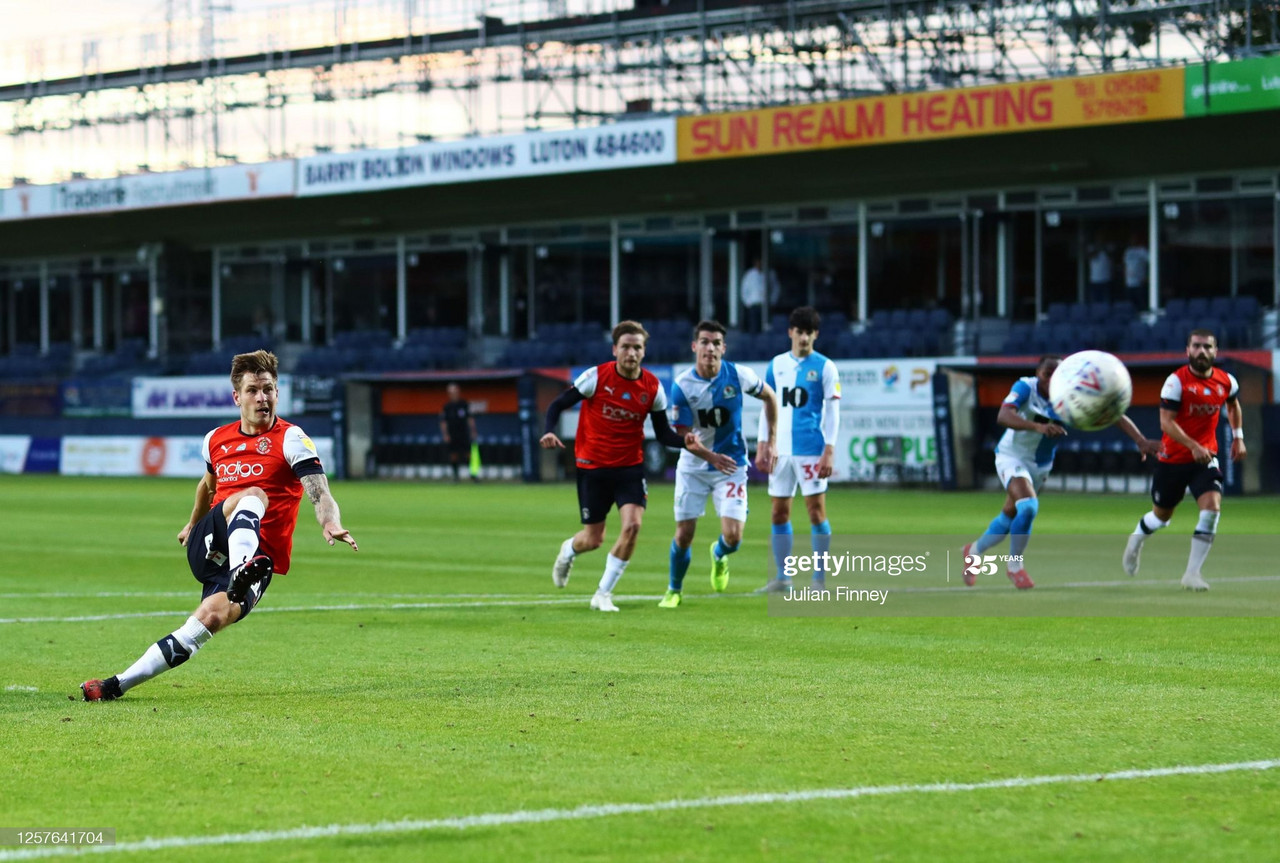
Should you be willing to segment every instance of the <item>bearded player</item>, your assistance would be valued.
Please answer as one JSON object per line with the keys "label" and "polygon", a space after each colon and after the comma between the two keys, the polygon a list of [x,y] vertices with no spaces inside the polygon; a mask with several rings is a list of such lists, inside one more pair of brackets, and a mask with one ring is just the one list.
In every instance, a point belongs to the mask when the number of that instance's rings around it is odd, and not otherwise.
{"label": "bearded player", "polygon": [[128,669],[105,680],[91,679],[80,685],[86,701],[115,700],[135,686],[189,660],[214,634],[247,616],[261,599],[275,573],[287,573],[301,495],[305,489],[329,546],[340,540],[356,550],[356,541],[341,524],[339,510],[330,490],[314,444],[299,427],[277,417],[278,361],[274,354],[262,350],[233,357],[231,372],[234,400],[240,411],[239,420],[211,431],[204,437],[203,454],[208,471],[198,481],[191,517],[176,538],[186,549],[191,573],[202,585],[202,603],[181,627],[156,642]]}
{"label": "bearded player", "polygon": [[1201,591],[1210,589],[1201,572],[1217,531],[1223,487],[1223,476],[1218,459],[1217,428],[1220,414],[1225,404],[1233,438],[1230,454],[1233,461],[1242,461],[1246,455],[1242,429],[1242,411],[1237,397],[1239,386],[1235,376],[1215,367],[1217,344],[1213,331],[1198,328],[1190,333],[1186,349],[1189,362],[1167,378],[1161,391],[1160,412],[1162,444],[1152,482],[1153,509],[1140,519],[1126,546],[1122,564],[1129,575],[1137,575],[1143,543],[1153,533],[1168,526],[1176,508],[1189,488],[1200,511],[1192,539],[1188,565],[1180,583],[1187,590]]}

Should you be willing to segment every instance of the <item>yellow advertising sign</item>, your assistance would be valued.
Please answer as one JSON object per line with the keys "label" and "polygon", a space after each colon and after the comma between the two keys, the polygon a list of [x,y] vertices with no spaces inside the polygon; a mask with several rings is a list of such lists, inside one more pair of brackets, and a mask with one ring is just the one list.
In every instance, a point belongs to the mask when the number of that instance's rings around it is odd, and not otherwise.
{"label": "yellow advertising sign", "polygon": [[678,162],[795,152],[854,146],[1182,118],[1185,114],[1184,69],[1175,68],[876,97],[730,113],[678,118]]}

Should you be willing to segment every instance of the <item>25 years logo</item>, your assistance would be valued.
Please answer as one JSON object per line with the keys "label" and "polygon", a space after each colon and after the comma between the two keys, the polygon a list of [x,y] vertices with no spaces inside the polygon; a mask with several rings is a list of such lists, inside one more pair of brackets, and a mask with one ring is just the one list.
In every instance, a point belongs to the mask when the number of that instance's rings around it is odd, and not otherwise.
{"label": "25 years logo", "polygon": [[964,556],[964,574],[973,576],[984,575],[994,575],[998,570],[998,562],[1022,563],[1022,556],[1018,555],[969,554]]}

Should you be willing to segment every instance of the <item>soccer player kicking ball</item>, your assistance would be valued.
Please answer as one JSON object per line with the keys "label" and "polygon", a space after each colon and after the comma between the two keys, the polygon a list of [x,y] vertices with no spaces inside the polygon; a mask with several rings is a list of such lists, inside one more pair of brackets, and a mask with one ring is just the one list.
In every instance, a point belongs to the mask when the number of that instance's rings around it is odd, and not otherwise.
{"label": "soccer player kicking ball", "polygon": [[[750,369],[722,359],[726,349],[725,328],[717,321],[703,320],[695,328],[692,347],[697,364],[677,377],[673,385],[671,414],[677,433],[695,432],[700,444],[681,453],[677,467],[674,503],[676,529],[670,550],[669,590],[658,605],[664,608],[678,608],[682,601],[682,585],[691,561],[691,547],[699,517],[705,514],[707,496],[711,496],[721,523],[721,535],[711,546],[711,586],[717,592],[725,591],[729,578],[729,556],[739,548],[747,513],[747,450],[742,428],[743,395],[762,400],[768,432],[757,444],[757,468],[768,475],[773,468],[777,407],[773,390]],[[710,452],[728,457],[732,463],[722,467],[710,460]]]}
{"label": "soccer player kicking ball", "polygon": [[[808,306],[794,309],[789,318],[790,351],[771,359],[766,372],[766,384],[778,393],[780,405],[777,435],[777,463],[767,486],[772,502],[772,548],[778,575],[761,590],[787,593],[791,588],[791,578],[784,575],[786,558],[792,554],[793,529],[790,521],[792,500],[798,485],[802,493],[811,526],[811,544],[815,555],[829,552],[831,531],[825,508],[825,495],[834,464],[834,451],[839,425],[840,381],[833,361],[813,349],[819,332],[820,315]],[[825,582],[823,570],[814,569],[814,588],[823,589]],[[768,439],[767,416],[762,413],[758,439]]]}
{"label": "soccer player kicking ball", "polygon": [[[1056,355],[1046,355],[1040,358],[1035,375],[1018,379],[1002,403],[996,422],[1006,429],[996,446],[995,463],[997,473],[1006,490],[1006,498],[1000,513],[992,520],[985,533],[973,542],[965,545],[962,554],[965,560],[964,583],[973,587],[980,570],[982,553],[1010,535],[1010,552],[1006,574],[1017,589],[1034,588],[1034,583],[1026,571],[1024,554],[1039,507],[1037,494],[1051,470],[1058,443],[1068,434],[1049,402],[1049,381],[1062,358]],[[1124,415],[1117,424],[1137,445],[1143,459],[1159,450],[1159,443],[1145,438],[1129,418]],[[970,560],[971,555],[980,558],[976,563]]]}
{"label": "soccer player kicking ball", "polygon": [[[550,405],[540,445],[544,448],[565,448],[554,430],[562,411],[582,401],[575,442],[579,503],[583,528],[564,542],[553,566],[552,578],[557,587],[566,587],[576,555],[600,547],[604,540],[606,515],[616,503],[622,522],[620,533],[607,558],[604,573],[590,602],[591,610],[618,612],[611,595],[633,554],[647,500],[643,463],[644,421],[649,417],[659,443],[676,448],[701,446],[694,432],[682,437],[672,430],[667,419],[667,396],[655,375],[641,368],[648,334],[638,322],[622,321],[612,331],[614,361],[587,369]],[[733,464],[728,456],[708,452],[703,454],[720,470]]]}
{"label": "soccer player kicking ball", "polygon": [[1246,455],[1242,429],[1242,411],[1237,398],[1239,386],[1234,376],[1214,366],[1217,350],[1216,337],[1211,330],[1197,329],[1190,332],[1186,349],[1189,363],[1168,376],[1161,390],[1160,415],[1163,436],[1152,483],[1153,510],[1142,517],[1127,542],[1122,567],[1131,577],[1138,572],[1143,544],[1149,535],[1167,526],[1189,487],[1199,508],[1199,518],[1192,536],[1190,556],[1180,584],[1187,590],[1204,591],[1210,589],[1201,572],[1215,536],[1220,515],[1223,481],[1217,450],[1217,424],[1224,404],[1233,435],[1230,454],[1233,461],[1242,461]]}
{"label": "soccer player kicking ball", "polygon": [[207,433],[202,446],[208,472],[198,481],[192,515],[176,538],[185,547],[192,574],[203,586],[201,604],[183,625],[154,644],[128,669],[105,680],[91,679],[80,685],[86,701],[114,700],[135,686],[189,660],[214,634],[247,616],[261,599],[275,573],[287,573],[301,495],[305,489],[329,546],[340,540],[357,549],[356,540],[342,527],[337,503],[333,498],[314,445],[301,428],[277,417],[278,358],[264,350],[234,356],[231,372],[235,400],[241,419]]}

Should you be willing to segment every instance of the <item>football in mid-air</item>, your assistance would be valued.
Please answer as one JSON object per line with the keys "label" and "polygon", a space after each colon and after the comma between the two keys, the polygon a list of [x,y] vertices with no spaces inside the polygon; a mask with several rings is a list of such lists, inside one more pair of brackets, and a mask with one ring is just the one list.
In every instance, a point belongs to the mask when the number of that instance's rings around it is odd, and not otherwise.
{"label": "football in mid-air", "polygon": [[1050,402],[1056,414],[1067,426],[1086,431],[1098,430],[1111,426],[1125,414],[1132,400],[1132,382],[1127,368],[1117,357],[1104,351],[1088,350],[1071,354],[1064,359],[1053,373],[1049,385]]}

